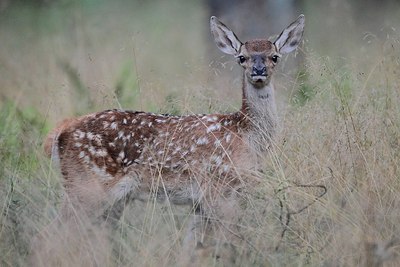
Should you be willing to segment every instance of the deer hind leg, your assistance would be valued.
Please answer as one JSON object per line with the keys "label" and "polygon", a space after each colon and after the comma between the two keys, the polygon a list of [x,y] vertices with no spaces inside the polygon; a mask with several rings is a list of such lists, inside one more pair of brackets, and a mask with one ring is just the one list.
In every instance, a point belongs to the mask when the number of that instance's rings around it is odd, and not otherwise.
{"label": "deer hind leg", "polygon": [[95,223],[101,216],[108,205],[108,201],[107,192],[103,188],[101,184],[92,177],[84,173],[79,176],[74,176],[73,181],[65,183],[65,187],[66,193],[61,211],[61,215],[62,221],[67,221],[77,217],[74,219],[86,218]]}
{"label": "deer hind leg", "polygon": [[133,170],[124,176],[117,178],[117,181],[112,183],[112,187],[107,188],[107,197],[108,203],[106,203],[106,207],[103,211],[102,218],[106,221],[110,221],[114,224],[118,222],[120,219],[126,206],[134,200],[138,189],[141,183],[141,178],[140,174],[136,171]]}
{"label": "deer hind leg", "polygon": [[72,212],[80,215],[87,216],[92,220],[102,221],[110,219],[118,221],[122,214],[125,206],[132,199],[141,183],[140,175],[136,170],[132,169],[126,173],[111,175],[104,170],[98,167],[85,165],[80,162],[73,157],[68,157],[69,161],[62,162],[61,168],[63,175],[66,194],[66,201],[62,212],[66,217],[70,217]]}
{"label": "deer hind leg", "polygon": [[[113,247],[112,236],[113,238],[116,224],[121,216],[126,204],[133,199],[134,191],[134,187],[130,186],[132,180],[136,176],[131,176],[121,179],[115,185],[114,190],[105,190],[103,186],[98,182],[98,177],[90,176],[87,172],[81,171],[80,172],[76,169],[73,177],[69,176],[66,178],[73,179],[65,182],[66,192],[62,206],[58,217],[32,240],[30,260],[33,266],[52,266],[59,265],[58,261],[74,258],[74,253],[80,253],[87,264],[74,264],[81,266],[101,266],[106,264],[113,256],[116,251]],[[72,263],[69,264],[65,263],[65,266],[75,265]]]}
{"label": "deer hind leg", "polygon": [[121,198],[116,200],[107,207],[103,213],[101,217],[102,217],[103,221],[111,223],[114,228],[122,216],[125,208],[128,204],[134,201],[133,193],[131,193],[124,196]]}

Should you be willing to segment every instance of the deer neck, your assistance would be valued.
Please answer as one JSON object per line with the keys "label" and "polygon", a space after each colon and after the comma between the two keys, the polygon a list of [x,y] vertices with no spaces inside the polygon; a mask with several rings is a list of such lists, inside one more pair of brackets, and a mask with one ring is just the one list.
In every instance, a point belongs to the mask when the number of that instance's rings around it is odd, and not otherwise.
{"label": "deer neck", "polygon": [[247,130],[249,141],[254,145],[257,150],[265,151],[271,142],[277,130],[277,112],[276,108],[273,83],[271,82],[262,87],[255,87],[254,85],[247,81],[246,77],[243,77],[243,89],[242,106],[241,113],[245,116],[245,120],[248,125]]}

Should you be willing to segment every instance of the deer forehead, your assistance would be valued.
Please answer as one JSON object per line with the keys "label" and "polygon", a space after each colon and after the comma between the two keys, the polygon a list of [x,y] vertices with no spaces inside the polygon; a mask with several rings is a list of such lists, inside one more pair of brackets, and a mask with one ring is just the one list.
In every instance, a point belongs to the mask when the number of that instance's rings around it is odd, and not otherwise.
{"label": "deer forehead", "polygon": [[271,42],[267,40],[263,39],[256,39],[254,40],[248,41],[244,44],[242,48],[243,50],[242,52],[246,52],[249,54],[257,53],[258,54],[269,54],[276,53],[276,49],[275,45]]}

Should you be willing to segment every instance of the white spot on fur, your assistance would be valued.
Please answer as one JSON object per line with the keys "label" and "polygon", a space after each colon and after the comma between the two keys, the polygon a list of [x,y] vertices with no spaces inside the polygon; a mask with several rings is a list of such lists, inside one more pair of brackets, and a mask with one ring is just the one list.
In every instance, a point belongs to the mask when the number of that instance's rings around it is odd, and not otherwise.
{"label": "white spot on fur", "polygon": [[77,147],[81,147],[82,145],[82,143],[76,142],[74,146]]}
{"label": "white spot on fur", "polygon": [[88,150],[90,154],[95,155],[96,151],[96,149],[92,146],[90,146]]}
{"label": "white spot on fur", "polygon": [[225,120],[223,123],[224,126],[228,126],[231,125],[232,122],[229,120]]}
{"label": "white spot on fur", "polygon": [[224,169],[222,170],[226,173],[229,172],[230,168],[230,166],[226,164],[224,164],[222,168]]}
{"label": "white spot on fur", "polygon": [[104,157],[108,155],[107,151],[103,149],[98,150],[96,152],[96,156],[100,157]]}
{"label": "white spot on fur", "polygon": [[75,130],[74,134],[74,138],[76,139],[80,139],[84,138],[85,134],[85,133],[78,129],[76,130]]}
{"label": "white spot on fur", "polygon": [[227,133],[225,137],[226,142],[229,143],[231,140],[231,133]]}
{"label": "white spot on fur", "polygon": [[93,133],[89,132],[87,133],[86,134],[86,135],[89,140],[93,140],[93,135],[94,137]]}
{"label": "white spot on fur", "polygon": [[209,141],[208,141],[207,137],[202,137],[200,138],[196,141],[197,146],[198,145],[203,145],[208,144]]}
{"label": "white spot on fur", "polygon": [[221,124],[219,123],[215,124],[214,124],[207,127],[207,133],[209,133],[213,131],[220,130],[221,128]]}
{"label": "white spot on fur", "polygon": [[216,116],[205,116],[207,117],[207,121],[210,122],[214,122],[218,120],[218,117]]}
{"label": "white spot on fur", "polygon": [[222,157],[221,156],[213,155],[211,157],[211,161],[215,163],[217,166],[221,165],[222,161]]}
{"label": "white spot on fur", "polygon": [[230,170],[230,166],[225,164],[220,168],[219,168],[218,172],[220,175],[228,173]]}
{"label": "white spot on fur", "polygon": [[111,123],[111,129],[117,130],[116,129],[118,128],[118,124],[116,122],[112,122],[114,123]]}
{"label": "white spot on fur", "polygon": [[221,146],[221,141],[217,139],[217,140],[214,141],[214,146],[217,147]]}
{"label": "white spot on fur", "polygon": [[83,158],[85,156],[85,152],[83,151],[82,150],[79,154],[79,158]]}

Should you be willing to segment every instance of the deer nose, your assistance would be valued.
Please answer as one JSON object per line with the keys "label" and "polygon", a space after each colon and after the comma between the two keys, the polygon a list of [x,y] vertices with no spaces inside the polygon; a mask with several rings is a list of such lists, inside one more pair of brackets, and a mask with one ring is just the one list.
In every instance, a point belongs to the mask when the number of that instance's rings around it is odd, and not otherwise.
{"label": "deer nose", "polygon": [[264,66],[253,66],[252,73],[253,76],[265,76],[266,74],[266,67]]}

